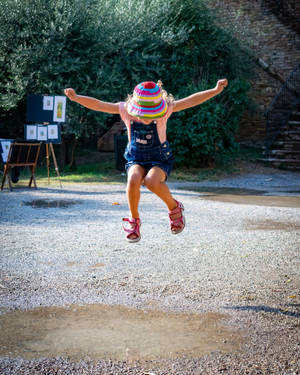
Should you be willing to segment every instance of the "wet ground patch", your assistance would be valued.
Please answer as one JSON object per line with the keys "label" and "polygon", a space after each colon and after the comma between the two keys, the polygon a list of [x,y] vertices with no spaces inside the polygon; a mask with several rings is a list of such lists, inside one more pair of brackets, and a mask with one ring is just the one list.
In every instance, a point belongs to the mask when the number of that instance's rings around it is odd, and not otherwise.
{"label": "wet ground patch", "polygon": [[93,305],[78,306],[73,305],[69,307],[44,307],[31,310],[10,312],[0,316],[1,335],[0,340],[0,355],[14,357],[20,356],[27,359],[46,357],[66,356],[72,359],[79,359],[86,355],[93,359],[108,359],[134,361],[153,360],[163,358],[173,358],[181,356],[199,357],[216,351],[227,352],[238,350],[243,338],[239,332],[230,330],[222,324],[227,315],[216,313],[190,314],[179,314],[148,310],[131,309],[119,306]]}
{"label": "wet ground patch", "polygon": [[[193,187],[188,186],[183,189],[187,190],[201,193],[200,198],[202,199],[221,202],[225,202],[237,204],[243,204],[263,206],[280,207],[291,207],[300,208],[300,196],[284,196],[282,191],[280,195],[275,193],[271,194],[264,190],[249,189],[245,188],[223,187],[213,187],[209,186]],[[287,192],[288,194],[296,192]]]}
{"label": "wet ground patch", "polygon": [[201,198],[208,200],[221,202],[225,202],[237,204],[242,204],[262,206],[277,207],[283,207],[300,208],[300,197],[288,196],[255,196],[251,195],[247,196],[247,195],[243,196],[235,195],[225,195],[219,194],[221,195],[208,195]]}
{"label": "wet ground patch", "polygon": [[294,231],[300,231],[300,223],[289,223],[281,222],[270,220],[264,220],[258,221],[260,220],[247,220],[246,227],[246,229],[251,230],[278,230],[291,232]]}
{"label": "wet ground patch", "polygon": [[190,190],[203,193],[206,193],[222,195],[226,194],[243,196],[254,195],[263,195],[267,193],[267,191],[261,190],[244,188],[228,187],[222,187],[206,186],[203,186],[199,187],[184,187],[185,190]]}
{"label": "wet ground patch", "polygon": [[43,199],[39,199],[37,200],[28,201],[24,201],[23,200],[22,205],[26,206],[30,206],[34,208],[67,208],[71,206],[76,205],[81,203],[80,201],[70,200],[57,200]]}

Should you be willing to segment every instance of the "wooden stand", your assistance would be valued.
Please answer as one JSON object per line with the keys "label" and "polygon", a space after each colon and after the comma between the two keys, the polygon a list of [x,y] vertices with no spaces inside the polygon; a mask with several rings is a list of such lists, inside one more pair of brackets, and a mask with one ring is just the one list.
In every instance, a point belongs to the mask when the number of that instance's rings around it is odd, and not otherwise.
{"label": "wooden stand", "polygon": [[[46,143],[46,161],[47,165],[48,181],[48,186],[50,183],[50,155],[51,153],[53,160],[53,161],[55,168],[56,173],[60,183],[60,187],[62,188],[62,184],[60,178],[59,170],[56,157],[55,155],[54,148],[52,143]],[[50,154],[49,152],[49,145],[50,147]]]}
{"label": "wooden stand", "polygon": [[33,181],[35,189],[37,188],[35,174],[34,175],[37,164],[40,150],[41,143],[11,143],[10,148],[7,160],[4,166],[4,170],[1,187],[2,191],[7,178],[10,191],[12,191],[12,185],[9,172],[11,168],[16,167],[29,167],[31,174],[28,187],[31,187]]}

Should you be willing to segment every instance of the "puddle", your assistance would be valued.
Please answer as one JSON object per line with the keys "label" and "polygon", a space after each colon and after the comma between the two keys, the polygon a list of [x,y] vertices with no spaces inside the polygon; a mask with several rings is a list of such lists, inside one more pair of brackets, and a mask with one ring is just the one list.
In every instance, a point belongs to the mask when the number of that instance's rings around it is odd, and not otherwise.
{"label": "puddle", "polygon": [[74,262],[69,262],[65,264],[67,267],[71,267],[79,265],[80,263],[73,261]]}
{"label": "puddle", "polygon": [[23,200],[22,205],[29,206],[36,208],[66,208],[74,205],[82,203],[80,201],[68,200],[57,200],[39,199],[41,200],[24,201]]}
{"label": "puddle", "polygon": [[229,352],[239,349],[242,338],[238,332],[229,330],[222,325],[222,320],[227,316],[219,313],[189,314],[174,314],[157,311],[146,311],[117,306],[95,305],[89,305],[83,306],[73,305],[69,307],[47,307],[30,310],[10,312],[0,316],[1,333],[0,338],[0,355],[14,357],[20,356],[26,359],[46,357],[66,356],[73,360],[77,360],[86,356],[96,360],[103,359],[123,360],[130,361],[178,357],[183,355],[190,356],[202,356],[215,351]]}
{"label": "puddle", "polygon": [[103,263],[97,263],[91,266],[89,267],[93,269],[104,267],[106,265]]}
{"label": "puddle", "polygon": [[299,224],[291,223],[278,222],[270,220],[258,221],[254,221],[248,220],[246,226],[247,230],[279,230],[292,232],[293,231],[299,231],[300,229],[300,222]]}
{"label": "puddle", "polygon": [[258,205],[258,206],[281,207],[287,207],[300,208],[300,197],[280,196],[253,196],[227,195],[208,195],[204,197],[201,197],[202,199],[221,202],[225,202],[237,204]]}
{"label": "puddle", "polygon": [[[188,190],[203,193],[203,196],[201,193],[201,199],[239,204],[244,204],[264,206],[279,207],[293,207],[300,208],[300,197],[294,196],[270,195],[264,195],[269,193],[268,191],[251,189],[244,188],[224,187],[220,187],[202,186],[200,187],[185,187],[184,190]],[[289,193],[295,193],[298,191],[288,192]],[[284,192],[280,192],[281,194]]]}
{"label": "puddle", "polygon": [[267,191],[252,189],[243,188],[225,187],[224,187],[203,186],[199,187],[193,187],[191,188],[187,187],[183,189],[199,192],[206,193],[224,194],[229,195],[227,194],[234,195],[243,195],[241,196],[248,195],[263,195],[268,192]]}

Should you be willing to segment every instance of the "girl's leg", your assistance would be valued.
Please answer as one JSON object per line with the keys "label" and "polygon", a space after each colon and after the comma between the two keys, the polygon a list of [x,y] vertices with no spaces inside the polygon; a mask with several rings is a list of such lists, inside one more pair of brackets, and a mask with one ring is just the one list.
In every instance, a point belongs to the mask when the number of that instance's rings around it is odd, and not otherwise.
{"label": "girl's leg", "polygon": [[165,183],[166,176],[164,171],[158,167],[153,167],[147,174],[144,179],[144,183],[147,187],[147,188],[153,192],[163,200],[168,207],[169,211],[169,215],[172,234],[176,234],[181,233],[185,226],[185,221],[184,217],[182,213],[183,209],[183,205],[175,200],[172,196],[168,187]]}
{"label": "girl's leg", "polygon": [[137,164],[135,164],[129,168],[128,174],[127,189],[126,191],[130,214],[132,218],[139,218],[138,205],[139,205],[140,195],[140,187],[144,178],[146,173],[145,169],[141,166]]}
{"label": "girl's leg", "polygon": [[167,185],[165,184],[166,176],[165,172],[160,168],[158,167],[152,167],[147,174],[144,179],[144,183],[147,188],[161,198],[165,203],[170,211],[177,207],[177,203],[172,196],[172,195]]}

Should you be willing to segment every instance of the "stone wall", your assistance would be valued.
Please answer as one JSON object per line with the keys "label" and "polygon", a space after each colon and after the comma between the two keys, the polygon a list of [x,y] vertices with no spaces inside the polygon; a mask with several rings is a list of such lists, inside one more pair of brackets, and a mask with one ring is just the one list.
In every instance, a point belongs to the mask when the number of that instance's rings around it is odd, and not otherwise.
{"label": "stone wall", "polygon": [[251,81],[252,87],[250,94],[253,101],[255,110],[249,111],[245,113],[241,122],[237,137],[240,142],[251,144],[262,144],[264,139],[266,123],[264,113],[268,108],[284,82],[300,60],[300,36],[296,31],[285,24],[274,14],[263,0],[210,0],[209,5],[216,10],[222,21],[224,26],[233,29],[236,36],[243,42],[247,43],[253,51],[257,59],[256,72],[256,77]]}
{"label": "stone wall", "polygon": [[285,24],[291,28],[299,34],[300,34],[300,24],[299,20],[300,16],[300,4],[299,0],[263,0],[264,4]]}

